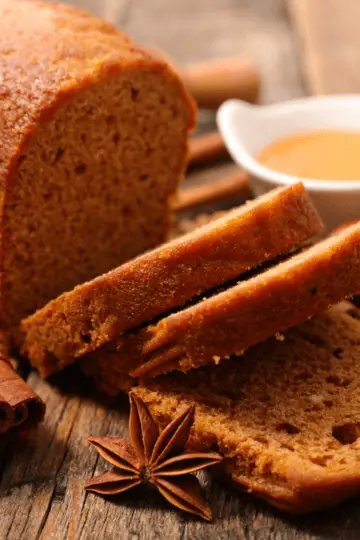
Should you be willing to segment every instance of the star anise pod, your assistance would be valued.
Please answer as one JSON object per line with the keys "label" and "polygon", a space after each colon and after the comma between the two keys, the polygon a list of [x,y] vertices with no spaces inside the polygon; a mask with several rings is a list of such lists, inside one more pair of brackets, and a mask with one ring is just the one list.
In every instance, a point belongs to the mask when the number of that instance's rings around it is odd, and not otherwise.
{"label": "star anise pod", "polygon": [[114,436],[96,437],[89,437],[88,442],[93,445],[102,457],[114,466],[112,470],[92,479],[86,483],[85,489],[102,495],[114,495],[128,490],[142,483],[149,483],[155,486],[162,495],[173,505],[183,510],[197,515],[207,520],[211,520],[212,516],[210,508],[204,499],[200,485],[196,477],[190,473],[200,470],[220,462],[222,458],[218,453],[190,452],[183,451],[187,441],[194,418],[195,406],[190,407],[177,418],[172,421],[160,433],[156,423],[144,402],[136,395],[130,393],[130,405],[129,432],[131,441]]}

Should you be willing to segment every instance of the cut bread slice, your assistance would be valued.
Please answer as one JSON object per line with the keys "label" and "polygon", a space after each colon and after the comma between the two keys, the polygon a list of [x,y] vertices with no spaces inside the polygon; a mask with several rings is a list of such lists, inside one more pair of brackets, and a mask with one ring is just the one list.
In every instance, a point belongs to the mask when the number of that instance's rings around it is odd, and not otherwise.
{"label": "cut bread slice", "polygon": [[310,237],[322,230],[322,224],[301,183],[289,187],[278,189],[232,211],[196,231],[168,243],[131,261],[112,271],[80,286],[54,300],[21,323],[26,337],[22,350],[44,377],[60,369],[85,353],[94,350],[128,330],[183,304],[195,296],[238,276],[259,265],[299,246]]}
{"label": "cut bread slice", "polygon": [[217,363],[235,354],[241,364],[244,350],[274,335],[281,339],[281,332],[322,312],[360,289],[360,223],[345,229],[285,261],[208,299],[204,298],[194,305],[164,318],[155,324],[151,324],[122,336],[95,352],[82,357],[82,369],[94,378],[100,388],[113,396],[121,390],[127,390],[137,378],[149,378],[174,370],[184,371],[210,363]]}
{"label": "cut bread slice", "polygon": [[[245,349],[316,315],[360,290],[360,223],[347,228],[283,262],[210,298],[162,319],[158,323],[139,330],[133,338],[127,366],[134,377],[152,377],[175,369],[184,371],[210,363],[218,363],[221,359],[234,354],[241,356]],[[129,349],[128,343],[120,336],[118,347],[123,363],[127,362],[120,347],[125,343],[125,350]],[[141,365],[131,370],[133,364],[140,351]]]}
{"label": "cut bread slice", "polygon": [[310,512],[335,504],[360,491],[360,311],[339,306],[287,332],[283,341],[273,338],[250,349],[244,355],[240,364],[236,357],[217,366],[208,366],[185,374],[173,373],[146,382],[146,387],[136,387],[133,391],[144,400],[161,425],[165,424],[192,404],[196,405],[195,421],[189,442],[191,448],[205,450],[215,449],[225,456],[224,469],[227,477],[235,484],[264,499],[278,508],[294,513]]}

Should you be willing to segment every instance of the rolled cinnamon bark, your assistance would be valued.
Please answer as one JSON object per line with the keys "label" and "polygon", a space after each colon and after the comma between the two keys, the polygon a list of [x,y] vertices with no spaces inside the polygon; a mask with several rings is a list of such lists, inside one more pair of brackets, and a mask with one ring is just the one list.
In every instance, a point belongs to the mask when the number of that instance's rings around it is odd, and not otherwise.
{"label": "rolled cinnamon bark", "polygon": [[240,172],[235,175],[220,179],[210,183],[196,187],[185,189],[181,189],[176,200],[174,201],[173,208],[175,212],[181,212],[189,210],[208,204],[219,203],[237,197],[243,197],[245,200],[251,196],[251,192],[248,173]]}
{"label": "rolled cinnamon bark", "polygon": [[45,412],[45,405],[42,401],[14,370],[11,365],[10,360],[2,354],[0,354],[0,433],[4,433],[9,430],[17,426],[28,427],[35,425],[43,419]]}
{"label": "rolled cinnamon bark", "polygon": [[208,165],[221,159],[229,155],[223,139],[220,133],[216,131],[208,133],[192,138],[189,143],[188,169],[200,166]]}
{"label": "rolled cinnamon bark", "polygon": [[[0,394],[0,434],[7,432],[13,426],[15,419],[15,411],[8,402],[6,398]],[[7,359],[0,361],[0,377],[2,377],[3,370],[4,368],[6,373],[6,371],[9,366]]]}
{"label": "rolled cinnamon bark", "polygon": [[8,431],[13,427],[14,423],[14,411],[2,396],[0,396],[0,434],[6,433]]}
{"label": "rolled cinnamon bark", "polygon": [[261,83],[258,69],[252,62],[243,58],[236,58],[230,58],[220,59],[184,66],[180,70],[180,75],[187,89],[195,100],[199,108],[204,108],[216,110],[223,102],[229,99],[241,99],[253,103],[258,102]]}

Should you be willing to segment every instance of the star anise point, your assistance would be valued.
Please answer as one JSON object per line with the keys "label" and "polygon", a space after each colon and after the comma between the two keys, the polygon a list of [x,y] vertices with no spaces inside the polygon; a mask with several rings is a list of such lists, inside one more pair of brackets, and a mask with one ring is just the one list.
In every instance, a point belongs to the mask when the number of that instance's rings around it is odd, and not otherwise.
{"label": "star anise point", "polygon": [[216,464],[222,460],[222,456],[214,452],[196,452],[184,451],[194,421],[195,409],[194,404],[189,407],[173,420],[160,432],[156,423],[145,403],[136,394],[130,393],[130,407],[129,428],[130,440],[112,436],[98,437],[89,437],[88,441],[104,459],[113,465],[112,470],[92,479],[86,483],[85,490],[104,495],[113,495],[124,492],[142,483],[149,483],[155,486],[162,495],[173,505],[183,510],[197,515],[207,520],[211,520],[211,511],[205,500],[198,480],[192,473]]}

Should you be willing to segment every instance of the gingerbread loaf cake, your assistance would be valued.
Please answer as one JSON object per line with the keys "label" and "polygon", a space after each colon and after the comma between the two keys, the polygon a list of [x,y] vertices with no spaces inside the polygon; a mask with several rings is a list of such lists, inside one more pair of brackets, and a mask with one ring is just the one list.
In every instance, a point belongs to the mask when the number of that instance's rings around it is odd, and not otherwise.
{"label": "gingerbread loaf cake", "polygon": [[203,298],[192,306],[165,317],[156,323],[145,326],[120,337],[112,343],[82,359],[83,370],[92,376],[105,391],[114,394],[132,384],[133,379],[150,378],[173,370],[186,371],[211,363],[216,364],[236,354],[241,365],[244,350],[274,335],[281,339],[281,332],[318,314],[359,290],[360,262],[360,224],[356,224],[276,265],[209,298]]}
{"label": "gingerbread loaf cake", "polygon": [[194,106],[177,74],[160,58],[149,53],[109,24],[83,11],[64,5],[38,1],[0,0],[0,138],[1,233],[0,240],[0,310],[2,327],[12,329],[25,317],[64,291],[105,272],[142,252],[163,242],[169,229],[171,201],[185,166],[189,131],[194,125]]}
{"label": "gingerbread loaf cake", "polygon": [[223,473],[233,483],[283,510],[294,513],[315,511],[335,504],[360,492],[360,310],[338,307],[288,331],[282,342],[273,338],[252,348],[245,353],[240,364],[235,357],[217,366],[207,366],[186,374],[172,373],[147,382],[146,387],[136,387],[133,391],[144,400],[161,425],[180,414],[189,405],[195,403],[196,407],[194,426],[188,444],[193,449],[218,451],[225,456]]}
{"label": "gingerbread loaf cake", "polygon": [[196,230],[148,252],[112,271],[80,286],[54,300],[33,315],[23,321],[22,326],[25,336],[22,350],[42,375],[46,376],[72,362],[78,357],[101,346],[127,331],[168,311],[183,304],[195,296],[236,277],[266,261],[299,246],[310,237],[322,230],[322,224],[308,197],[303,185],[299,183],[293,186],[278,189],[234,210]]}

